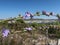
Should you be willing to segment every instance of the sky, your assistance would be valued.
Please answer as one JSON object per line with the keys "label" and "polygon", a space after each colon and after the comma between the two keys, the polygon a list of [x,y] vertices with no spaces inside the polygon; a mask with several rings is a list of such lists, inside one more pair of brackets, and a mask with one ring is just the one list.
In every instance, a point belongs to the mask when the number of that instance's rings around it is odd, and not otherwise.
{"label": "sky", "polygon": [[[4,19],[12,17],[16,17],[20,14],[23,15],[25,15],[25,12],[29,11],[30,12],[33,14],[38,11],[42,12],[44,10],[47,12],[53,12],[55,14],[59,13],[58,14],[60,13],[60,0],[0,0],[0,19]],[[57,19],[57,17],[53,16],[47,17],[49,16],[40,15],[42,16],[37,16],[33,18],[37,18],[48,19]]]}

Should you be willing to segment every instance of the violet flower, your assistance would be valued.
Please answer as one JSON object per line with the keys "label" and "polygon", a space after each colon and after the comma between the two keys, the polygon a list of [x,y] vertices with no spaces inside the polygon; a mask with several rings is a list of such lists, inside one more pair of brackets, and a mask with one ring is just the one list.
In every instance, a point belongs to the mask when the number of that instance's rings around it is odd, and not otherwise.
{"label": "violet flower", "polygon": [[3,37],[7,37],[10,32],[9,29],[6,29],[2,31],[2,33]]}
{"label": "violet flower", "polygon": [[30,27],[26,28],[25,29],[30,31],[31,30],[33,29]]}

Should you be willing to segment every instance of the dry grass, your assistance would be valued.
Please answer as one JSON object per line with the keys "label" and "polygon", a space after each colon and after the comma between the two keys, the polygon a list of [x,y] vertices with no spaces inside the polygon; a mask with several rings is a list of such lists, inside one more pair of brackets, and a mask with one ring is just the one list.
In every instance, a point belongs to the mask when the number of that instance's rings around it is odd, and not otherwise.
{"label": "dry grass", "polygon": [[[13,34],[10,34],[8,37],[5,38],[2,38],[0,39],[0,43],[1,45],[34,45],[35,44],[35,45],[41,45],[40,42],[43,41],[43,42],[46,43],[44,42],[46,40],[43,37],[46,37],[44,35],[41,35],[40,33],[38,33],[38,31],[33,31],[33,32],[32,31],[31,32],[21,32],[21,31],[16,31]],[[42,37],[43,39],[41,39]],[[33,32],[35,32],[33,33]],[[44,41],[43,40],[44,39]]]}

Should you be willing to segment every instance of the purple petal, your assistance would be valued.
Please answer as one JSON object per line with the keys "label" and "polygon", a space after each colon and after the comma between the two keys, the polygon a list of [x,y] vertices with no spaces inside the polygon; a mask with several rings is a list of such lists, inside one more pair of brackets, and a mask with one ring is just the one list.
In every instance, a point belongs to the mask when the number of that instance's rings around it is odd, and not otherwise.
{"label": "purple petal", "polygon": [[7,34],[11,32],[7,29],[5,30],[4,31],[3,33],[2,31],[3,37],[7,36],[6,37],[9,35]]}

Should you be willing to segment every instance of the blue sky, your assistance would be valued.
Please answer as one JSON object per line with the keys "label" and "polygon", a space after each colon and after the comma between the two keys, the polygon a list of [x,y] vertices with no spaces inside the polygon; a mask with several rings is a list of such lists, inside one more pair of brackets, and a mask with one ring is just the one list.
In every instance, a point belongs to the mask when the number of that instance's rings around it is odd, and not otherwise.
{"label": "blue sky", "polygon": [[[28,11],[32,13],[36,13],[34,12],[38,11],[42,12],[44,10],[48,12],[54,12],[55,14],[60,13],[60,0],[0,0],[0,19],[5,19],[6,18],[19,16],[17,15],[20,14],[25,15],[25,12]],[[49,19],[57,19],[57,17],[51,16],[49,17],[42,15],[43,16],[35,17],[36,18]]]}

